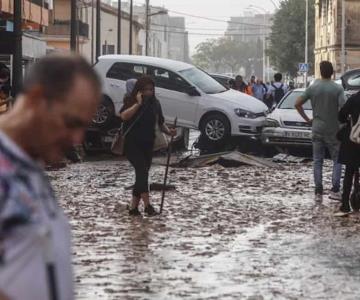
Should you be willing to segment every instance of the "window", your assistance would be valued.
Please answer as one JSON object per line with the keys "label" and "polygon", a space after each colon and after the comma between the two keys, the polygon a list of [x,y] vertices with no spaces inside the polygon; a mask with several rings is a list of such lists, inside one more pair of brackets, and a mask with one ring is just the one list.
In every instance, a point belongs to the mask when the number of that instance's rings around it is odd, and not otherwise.
{"label": "window", "polygon": [[156,87],[158,87],[166,89],[180,92],[185,93],[190,86],[187,82],[182,79],[181,77],[174,73],[165,69],[159,68],[153,68],[150,72],[155,82]]}
{"label": "window", "polygon": [[190,82],[192,83],[203,91],[204,93],[209,94],[214,94],[221,93],[227,91],[227,89],[206,73],[196,68],[192,68],[181,71],[180,70],[181,75]]}
{"label": "window", "polygon": [[134,78],[139,78],[147,74],[147,66],[141,65],[137,65],[130,63],[114,63],[107,73],[106,77],[111,78],[122,80],[126,81],[126,80]]}

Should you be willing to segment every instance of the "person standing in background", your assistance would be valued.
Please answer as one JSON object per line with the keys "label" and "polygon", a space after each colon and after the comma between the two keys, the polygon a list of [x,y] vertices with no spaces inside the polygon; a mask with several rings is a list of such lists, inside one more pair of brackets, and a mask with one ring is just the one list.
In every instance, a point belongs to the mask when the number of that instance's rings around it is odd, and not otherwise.
{"label": "person standing in background", "polygon": [[[338,163],[339,148],[340,144],[336,136],[339,129],[338,112],[345,102],[344,92],[343,88],[331,80],[334,71],[331,63],[323,60],[320,64],[321,79],[317,80],[309,87],[305,91],[297,100],[295,106],[298,112],[307,123],[312,124],[312,137],[314,168],[315,196],[317,200],[322,199],[323,193],[323,163],[325,156],[326,148],[329,151],[333,164],[332,186],[329,198],[341,201],[340,189],[341,171],[341,164]],[[307,116],[303,108],[304,103],[311,99],[313,114],[313,121]]]}

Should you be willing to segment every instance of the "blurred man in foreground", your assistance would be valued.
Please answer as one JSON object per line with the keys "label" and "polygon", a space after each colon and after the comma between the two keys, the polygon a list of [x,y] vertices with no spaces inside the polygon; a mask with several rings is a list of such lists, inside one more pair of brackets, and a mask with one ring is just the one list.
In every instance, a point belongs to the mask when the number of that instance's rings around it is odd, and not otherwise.
{"label": "blurred man in foreground", "polygon": [[67,220],[57,202],[48,179],[43,170],[44,164],[57,162],[62,159],[65,152],[69,147],[82,141],[84,130],[88,125],[96,109],[100,96],[100,83],[91,66],[82,58],[75,56],[49,56],[41,59],[31,67],[24,82],[22,93],[18,96],[12,109],[0,117],[0,297],[7,297],[11,299],[46,300],[50,299],[69,300],[74,298],[72,278],[70,238],[70,228]]}

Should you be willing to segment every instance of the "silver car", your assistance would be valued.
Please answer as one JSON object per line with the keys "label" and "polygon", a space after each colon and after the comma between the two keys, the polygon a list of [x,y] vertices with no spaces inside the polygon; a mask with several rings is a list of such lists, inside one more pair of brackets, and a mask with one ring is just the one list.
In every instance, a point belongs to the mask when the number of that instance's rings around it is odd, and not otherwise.
{"label": "silver car", "polygon": [[[304,89],[296,89],[287,93],[275,108],[273,112],[269,114],[266,120],[265,126],[263,129],[261,137],[263,144],[267,145],[288,147],[293,146],[299,147],[300,146],[311,146],[312,142],[312,136],[311,125],[305,122],[295,108],[296,99],[304,92]],[[312,119],[312,111],[311,102],[307,101],[303,106],[307,115]]]}

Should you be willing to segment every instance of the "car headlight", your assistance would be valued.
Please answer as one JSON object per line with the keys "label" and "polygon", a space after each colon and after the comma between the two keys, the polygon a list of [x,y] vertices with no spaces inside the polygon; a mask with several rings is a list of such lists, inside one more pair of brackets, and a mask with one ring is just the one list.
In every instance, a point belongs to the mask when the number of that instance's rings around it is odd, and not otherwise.
{"label": "car headlight", "polygon": [[239,108],[234,110],[236,115],[238,115],[238,116],[243,118],[254,119],[258,117],[255,113],[245,110],[241,109],[240,110]]}
{"label": "car headlight", "polygon": [[274,119],[268,118],[267,118],[265,122],[265,127],[280,127],[280,125],[278,121]]}

